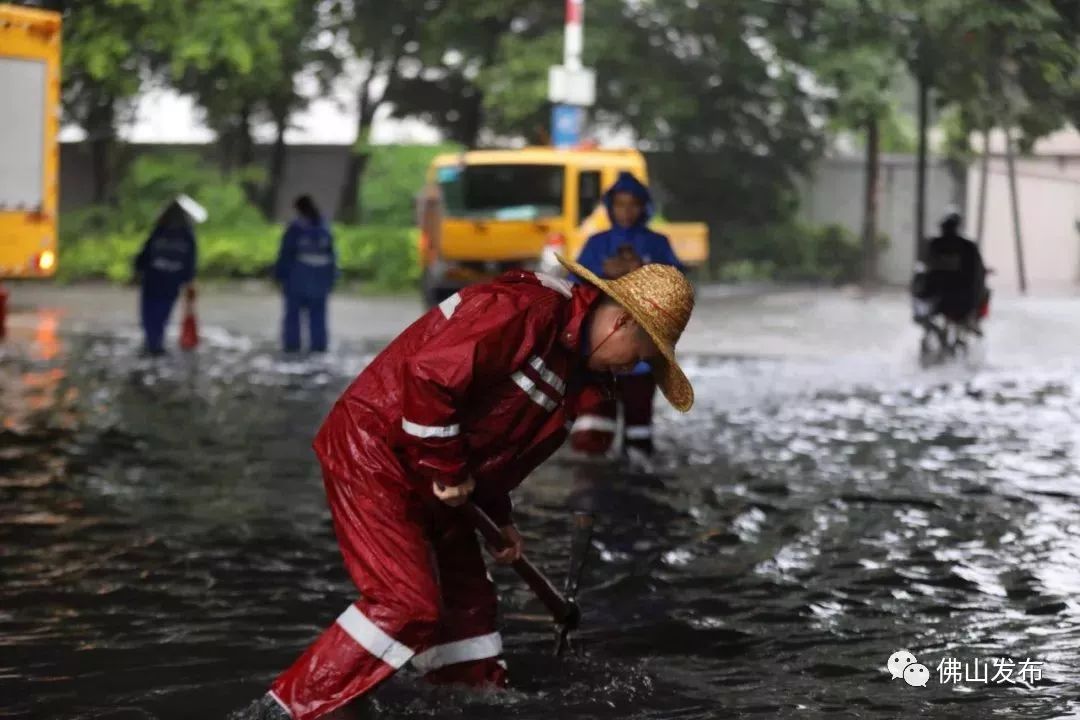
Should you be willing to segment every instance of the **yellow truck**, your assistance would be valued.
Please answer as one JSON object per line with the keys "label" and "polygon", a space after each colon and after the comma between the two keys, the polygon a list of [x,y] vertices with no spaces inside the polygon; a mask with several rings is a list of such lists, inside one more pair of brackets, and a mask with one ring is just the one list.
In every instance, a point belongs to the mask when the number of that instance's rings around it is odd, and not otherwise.
{"label": "yellow truck", "polygon": [[[492,278],[509,269],[521,268],[562,275],[562,268],[555,259],[556,253],[576,258],[588,237],[611,226],[600,198],[621,171],[628,171],[644,182],[648,182],[645,157],[635,150],[564,149],[537,147],[514,150],[482,150],[436,156],[429,168],[426,185],[418,197],[419,255],[423,267],[422,286],[425,303],[432,306],[465,286]],[[679,259],[689,267],[702,265],[708,258],[708,227],[702,223],[654,223],[652,228],[668,236]]]}
{"label": "yellow truck", "polygon": [[10,5],[0,5],[0,96],[5,100],[0,122],[0,278],[50,278],[56,271],[58,197],[61,17],[59,13]]}

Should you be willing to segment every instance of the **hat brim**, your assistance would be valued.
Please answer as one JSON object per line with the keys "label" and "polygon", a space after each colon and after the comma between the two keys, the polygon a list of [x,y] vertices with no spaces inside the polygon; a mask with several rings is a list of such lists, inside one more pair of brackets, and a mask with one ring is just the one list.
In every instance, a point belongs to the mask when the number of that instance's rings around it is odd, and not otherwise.
{"label": "hat brim", "polygon": [[620,292],[618,286],[599,277],[594,273],[578,263],[556,254],[558,261],[571,272],[595,286],[625,309],[649,335],[661,353],[661,357],[649,360],[653,375],[661,391],[670,404],[677,410],[684,413],[690,410],[694,402],[694,394],[692,386],[676,359],[674,347],[668,344],[654,328],[652,320],[627,296]]}
{"label": "hat brim", "polygon": [[208,213],[205,208],[193,199],[185,194],[181,194],[174,200],[195,223],[200,224],[204,223],[208,218]]}

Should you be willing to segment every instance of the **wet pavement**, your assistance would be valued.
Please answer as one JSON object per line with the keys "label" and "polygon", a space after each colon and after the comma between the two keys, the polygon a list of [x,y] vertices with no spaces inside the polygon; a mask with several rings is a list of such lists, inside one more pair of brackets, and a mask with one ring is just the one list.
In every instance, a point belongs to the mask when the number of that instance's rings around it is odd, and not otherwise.
{"label": "wet pavement", "polygon": [[[986,343],[968,361],[920,371],[904,298],[892,292],[865,299],[841,291],[745,292],[704,291],[683,348],[699,401],[690,416],[659,411],[660,455],[653,471],[607,468],[611,491],[582,600],[585,616],[575,657],[555,661],[540,607],[514,577],[499,568],[504,636],[515,689],[499,695],[435,690],[404,673],[379,691],[372,714],[379,717],[580,718],[1067,718],[1080,714],[1080,299],[996,299]],[[346,607],[354,592],[340,564],[309,439],[339,392],[375,351],[419,312],[415,299],[338,298],[332,310],[336,349],[326,358],[286,360],[275,351],[278,302],[259,288],[206,290],[202,299],[203,344],[197,353],[153,361],[139,357],[132,292],[100,288],[17,287],[9,341],[0,352],[0,718],[219,718],[252,698]],[[559,455],[531,477],[514,498],[530,556],[560,578],[567,564],[570,459]],[[902,648],[930,670],[925,688],[891,678],[885,663]]]}

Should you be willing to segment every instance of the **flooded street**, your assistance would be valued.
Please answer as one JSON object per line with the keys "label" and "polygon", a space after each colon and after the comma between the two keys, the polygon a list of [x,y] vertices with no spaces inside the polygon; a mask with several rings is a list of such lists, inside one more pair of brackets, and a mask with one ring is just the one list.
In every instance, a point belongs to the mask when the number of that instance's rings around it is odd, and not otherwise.
{"label": "flooded street", "polygon": [[[888,293],[865,301],[837,292],[733,293],[709,288],[681,345],[699,402],[687,417],[659,407],[656,472],[612,468],[604,472],[612,487],[581,601],[585,613],[576,656],[554,659],[550,626],[534,619],[543,610],[511,572],[494,570],[502,594],[503,632],[514,690],[482,695],[431,689],[404,672],[377,693],[374,716],[421,718],[1069,718],[1080,712],[1080,298],[996,300],[985,345],[971,362],[922,371],[915,362],[916,337],[903,296]],[[130,292],[17,287],[9,340],[0,350],[0,718],[220,718],[257,696],[355,596],[336,547],[310,439],[338,394],[379,348],[417,314],[415,299],[341,299],[332,310],[336,347],[327,358],[287,361],[276,351],[277,303],[263,294],[206,293],[201,349],[156,361],[140,358]],[[557,455],[515,493],[516,514],[531,557],[561,583],[567,563],[569,459]],[[903,648],[931,672],[925,688],[890,678],[885,663]],[[1004,656],[1016,663],[1008,680],[992,681]],[[960,679],[940,680],[950,658],[959,662]]]}

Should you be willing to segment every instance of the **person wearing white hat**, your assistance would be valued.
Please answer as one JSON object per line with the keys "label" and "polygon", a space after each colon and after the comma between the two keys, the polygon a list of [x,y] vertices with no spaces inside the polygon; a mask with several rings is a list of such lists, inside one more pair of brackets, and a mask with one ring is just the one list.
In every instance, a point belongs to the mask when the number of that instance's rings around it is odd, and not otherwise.
{"label": "person wearing white hat", "polygon": [[134,261],[134,270],[141,287],[141,322],[145,337],[145,351],[152,356],[164,354],[164,341],[166,326],[181,289],[194,281],[197,260],[196,241],[192,224],[206,219],[206,211],[186,195],[181,195],[170,203],[157,219],[154,229]]}

